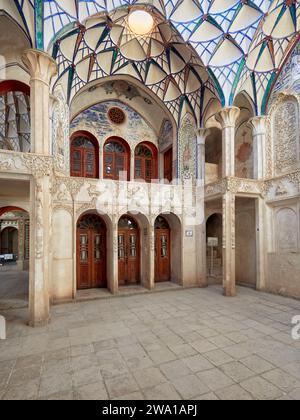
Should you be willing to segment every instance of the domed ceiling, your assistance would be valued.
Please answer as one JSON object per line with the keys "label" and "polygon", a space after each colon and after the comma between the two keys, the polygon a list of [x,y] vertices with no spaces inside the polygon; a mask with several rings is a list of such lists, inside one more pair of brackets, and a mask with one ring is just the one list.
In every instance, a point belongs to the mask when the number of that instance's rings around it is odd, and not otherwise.
{"label": "domed ceiling", "polygon": [[[197,119],[201,119],[201,96],[209,98],[216,95],[215,89],[204,66],[195,51],[189,46],[185,42],[175,29],[165,19],[161,14],[151,7],[138,6],[133,9],[129,7],[118,8],[109,13],[101,13],[85,20],[77,28],[73,28],[68,31],[53,44],[52,52],[59,65],[59,77],[57,82],[69,87],[67,94],[69,101],[83,87],[89,82],[109,76],[130,76],[138,80],[153,91],[167,106],[176,119],[180,116],[182,105],[186,102],[195,115]],[[145,35],[136,34],[130,26],[130,18],[134,11],[150,11],[145,15],[153,18],[153,24]]]}
{"label": "domed ceiling", "polygon": [[[166,71],[163,57],[168,57],[166,46],[171,41],[175,46],[176,54],[175,67],[177,71],[181,58],[187,65],[189,61],[177,54],[176,44],[184,41],[190,44],[208,70],[223,105],[231,105],[237,92],[246,90],[252,99],[259,114],[263,109],[264,101],[276,76],[286,56],[299,37],[300,21],[300,0],[118,0],[34,0],[14,0],[16,10],[10,5],[11,13],[20,15],[20,23],[36,45],[45,49],[59,38],[64,38],[66,27],[77,30],[81,23],[85,26],[87,18],[99,12],[112,19],[113,25],[121,25],[120,34],[122,40],[118,39],[118,30],[111,30],[111,48],[117,47],[124,58],[135,61],[136,65],[142,67],[142,56],[152,57],[157,63],[160,51],[163,71]],[[155,11],[158,21],[158,34],[153,33],[145,46],[135,40],[131,42],[127,38],[127,26],[119,6],[129,7],[143,4],[150,5]],[[179,33],[182,40],[164,38],[165,34],[159,30],[161,20],[167,20]],[[94,47],[92,31],[93,21],[87,23],[88,38],[87,43],[88,48]],[[101,42],[107,43],[108,35],[104,30]],[[96,44],[97,56],[102,46]],[[0,0],[4,4],[13,3],[8,0]],[[186,88],[181,86],[179,91],[184,92]],[[194,66],[194,58],[192,52],[191,62]],[[36,26],[32,33],[33,21]],[[131,55],[134,48],[136,56]],[[174,74],[172,67],[169,73]],[[108,28],[112,29],[108,20]],[[65,58],[71,63],[70,57]],[[95,25],[102,23],[94,21]],[[74,46],[78,58],[78,52]]]}

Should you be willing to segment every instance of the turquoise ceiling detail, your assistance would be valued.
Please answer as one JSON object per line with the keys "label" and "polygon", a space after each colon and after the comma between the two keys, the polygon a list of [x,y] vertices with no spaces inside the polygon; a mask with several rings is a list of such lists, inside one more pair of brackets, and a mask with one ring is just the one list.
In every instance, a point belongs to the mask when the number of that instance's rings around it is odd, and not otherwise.
{"label": "turquoise ceiling detail", "polygon": [[[208,68],[218,82],[217,90],[221,89],[225,104],[230,105],[233,101],[236,93],[242,90],[247,91],[254,101],[259,114],[270,81],[279,70],[287,54],[298,39],[300,26],[300,0],[147,0],[143,1],[135,0],[43,0],[44,6],[42,16],[33,10],[42,0],[13,0],[20,15],[20,24],[31,38],[36,46],[48,50],[51,40],[55,39],[66,26],[77,22],[84,23],[87,18],[97,13],[108,13],[121,6],[141,5],[145,4],[153,7],[165,20],[169,21],[182,37],[185,42],[189,43],[199,56],[204,66]],[[4,2],[4,10],[8,0],[0,0],[0,5]]]}

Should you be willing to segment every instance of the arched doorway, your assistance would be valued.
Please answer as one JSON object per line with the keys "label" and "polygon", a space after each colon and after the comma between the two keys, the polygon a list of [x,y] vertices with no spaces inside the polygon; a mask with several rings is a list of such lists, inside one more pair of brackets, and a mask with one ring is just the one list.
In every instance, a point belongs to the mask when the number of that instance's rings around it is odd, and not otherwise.
{"label": "arched doorway", "polygon": [[139,228],[135,220],[127,215],[120,218],[118,226],[118,275],[119,285],[123,285],[138,284],[140,281],[140,233]]}
{"label": "arched doorway", "polygon": [[103,163],[103,178],[105,179],[120,180],[120,172],[127,172],[127,180],[130,181],[130,150],[129,146],[126,141],[118,137],[112,137],[107,140],[104,146]]}
{"label": "arched doorway", "polygon": [[83,289],[107,287],[106,266],[106,237],[107,231],[106,226],[102,219],[97,215],[93,214],[86,214],[80,218],[77,224],[77,289]]}
{"label": "arched doorway", "polygon": [[29,234],[30,226],[29,215],[27,211],[19,207],[10,206],[0,208],[0,311],[9,308],[24,308],[28,306],[29,290],[29,261],[30,253],[29,247],[30,239]]}
{"label": "arched doorway", "polygon": [[84,131],[82,131],[74,134],[71,139],[71,149],[70,153],[71,155],[70,162],[71,172],[71,176],[78,177],[95,178],[99,178],[99,148],[98,143],[96,138],[89,133]]}
{"label": "arched doorway", "polygon": [[155,282],[161,282],[170,281],[171,273],[171,241],[170,228],[168,223],[164,217],[160,216],[155,220]]}
{"label": "arched doorway", "polygon": [[[221,213],[212,213],[208,218],[206,224],[207,253],[207,271],[208,277],[213,279],[217,279],[221,281],[222,277],[222,244],[223,232],[222,228],[223,222]],[[210,244],[213,245],[215,246],[210,246]]]}
{"label": "arched doorway", "polygon": [[157,150],[155,146],[147,142],[143,142],[136,147],[135,152],[135,179],[139,180],[143,180],[150,183],[152,179],[157,179]]}
{"label": "arched doorway", "polygon": [[1,246],[0,254],[11,254],[15,256],[17,256],[18,252],[18,232],[17,228],[13,227],[7,227],[2,230],[1,234],[1,238],[0,242]]}

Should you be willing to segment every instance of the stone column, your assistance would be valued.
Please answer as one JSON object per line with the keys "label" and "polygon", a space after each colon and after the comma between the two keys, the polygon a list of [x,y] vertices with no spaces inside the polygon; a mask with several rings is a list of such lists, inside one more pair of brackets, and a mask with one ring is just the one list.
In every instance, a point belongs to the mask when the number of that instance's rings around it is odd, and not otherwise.
{"label": "stone column", "polygon": [[155,231],[154,226],[155,220],[153,220],[152,224],[149,229],[149,280],[149,285],[148,283],[147,287],[149,290],[153,290],[155,287]]}
{"label": "stone column", "polygon": [[230,297],[236,295],[236,291],[235,276],[236,272],[235,263],[235,195],[230,192],[226,192],[223,197],[223,287],[224,295]]}
{"label": "stone column", "polygon": [[51,155],[50,128],[49,110],[50,108],[50,83],[51,79],[57,72],[57,65],[51,56],[44,52],[33,49],[28,49],[23,54],[22,59],[30,73],[30,84],[31,128],[31,152],[39,154]]}
{"label": "stone column", "polygon": [[[257,234],[256,238],[257,250],[257,262],[256,267],[257,277],[256,290],[265,290],[266,281],[267,255],[269,251],[266,245],[268,242],[266,235],[267,226],[266,221],[266,217],[267,207],[263,198],[258,198],[256,201],[256,224]],[[269,220],[272,220],[272,215],[270,215]]]}
{"label": "stone column", "polygon": [[253,137],[253,143],[254,177],[256,179],[262,179],[265,177],[266,159],[265,155],[266,135],[266,124],[267,118],[264,116],[258,116],[250,119],[249,124],[252,129]]}
{"label": "stone column", "polygon": [[19,270],[22,271],[24,270],[24,257],[25,245],[24,241],[25,237],[25,222],[23,218],[24,217],[21,217],[18,222],[18,256],[17,265]]}
{"label": "stone column", "polygon": [[[50,177],[52,173],[52,166],[49,160],[45,160],[42,165],[34,156],[31,163],[31,170],[33,175],[30,185],[30,201],[31,205],[30,214],[30,262],[29,285],[29,325],[36,326],[44,325],[48,323],[50,314],[49,309],[49,270],[50,264],[49,249],[51,218],[51,190]],[[24,63],[28,69],[30,74],[30,82],[31,92],[30,96],[31,106],[31,152],[38,154],[47,155],[51,155],[50,116],[50,86],[51,78],[57,73],[57,66],[54,60],[47,54],[38,50],[30,49],[25,51],[22,57]]]}
{"label": "stone column", "polygon": [[118,222],[118,218],[115,218],[117,219],[113,221],[111,234],[112,250],[112,259],[110,268],[111,270],[108,281],[108,287],[109,291],[113,294],[117,294],[118,292],[119,287],[118,276]]}
{"label": "stone column", "polygon": [[211,131],[210,129],[201,128],[197,130],[197,178],[201,183],[203,186],[205,183],[205,142]]}
{"label": "stone column", "polygon": [[215,117],[217,121],[221,124],[222,130],[222,174],[223,178],[227,177],[231,177],[235,176],[235,138],[236,122],[239,116],[240,112],[240,108],[232,107],[223,108]]}
{"label": "stone column", "polygon": [[130,181],[134,181],[135,179],[135,150],[133,149],[131,150],[130,163]]}
{"label": "stone column", "polygon": [[30,201],[31,205],[30,214],[31,218],[30,229],[30,260],[29,283],[29,325],[34,327],[48,324],[50,315],[49,300],[49,248],[50,234],[51,212],[50,176],[41,174],[32,179],[30,185]]}

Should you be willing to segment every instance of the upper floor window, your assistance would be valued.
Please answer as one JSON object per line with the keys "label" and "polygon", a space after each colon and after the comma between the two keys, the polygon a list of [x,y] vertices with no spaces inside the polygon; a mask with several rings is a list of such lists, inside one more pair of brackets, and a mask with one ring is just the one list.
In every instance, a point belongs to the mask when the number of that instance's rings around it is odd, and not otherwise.
{"label": "upper floor window", "polygon": [[122,172],[127,172],[126,180],[130,180],[129,167],[130,162],[129,153],[129,147],[125,141],[121,139],[117,138],[111,138],[105,143],[104,148],[104,157],[103,155],[104,163],[104,172],[103,177],[106,179],[119,180]]}
{"label": "upper floor window", "polygon": [[71,176],[93,178],[98,178],[99,172],[99,150],[97,140],[85,134],[78,133],[71,141]]}
{"label": "upper floor window", "polygon": [[21,82],[15,81],[5,81],[0,84],[0,149],[22,152],[30,152],[30,88]]}
{"label": "upper floor window", "polygon": [[157,157],[156,148],[147,144],[143,143],[136,147],[135,154],[135,179],[141,179],[147,182],[151,182],[151,180],[157,178]]}

